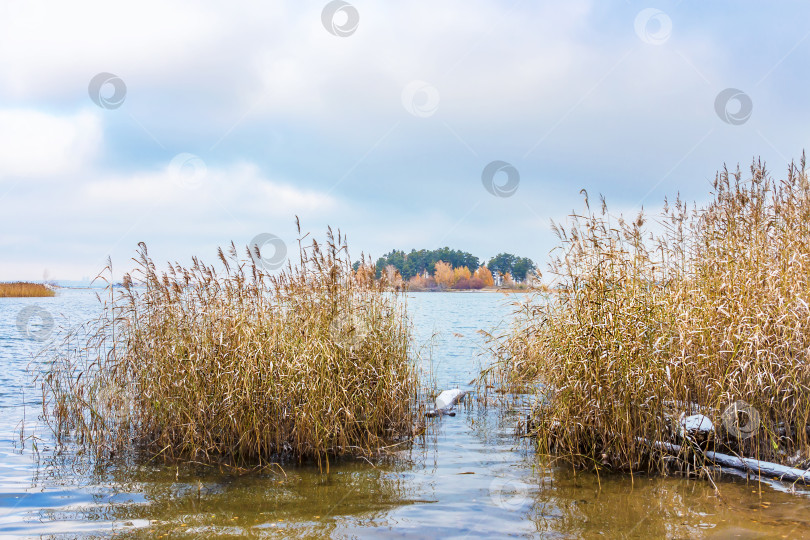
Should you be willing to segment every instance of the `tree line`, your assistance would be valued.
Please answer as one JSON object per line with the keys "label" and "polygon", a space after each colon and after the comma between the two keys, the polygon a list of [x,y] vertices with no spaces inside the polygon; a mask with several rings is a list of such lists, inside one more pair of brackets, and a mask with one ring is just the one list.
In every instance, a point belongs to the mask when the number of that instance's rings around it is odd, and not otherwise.
{"label": "tree line", "polygon": [[[414,249],[407,253],[401,250],[393,250],[379,258],[375,264],[376,278],[380,278],[387,268],[392,267],[398,272],[403,280],[408,281],[417,276],[436,276],[436,265],[441,262],[453,269],[460,269],[465,268],[472,274],[484,267],[494,276],[508,276],[518,281],[524,281],[529,274],[535,269],[535,264],[531,259],[507,253],[501,253],[492,258],[485,264],[481,264],[479,258],[467,252],[444,247],[436,250]],[[441,273],[446,274],[447,270],[443,265],[440,269]],[[472,276],[458,276],[468,278]],[[360,263],[355,263],[357,268]]]}

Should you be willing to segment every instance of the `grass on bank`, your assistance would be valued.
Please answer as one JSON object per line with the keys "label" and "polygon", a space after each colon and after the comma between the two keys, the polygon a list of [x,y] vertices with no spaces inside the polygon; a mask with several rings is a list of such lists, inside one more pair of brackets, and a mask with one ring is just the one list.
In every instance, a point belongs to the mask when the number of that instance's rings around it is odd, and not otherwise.
{"label": "grass on bank", "polygon": [[26,282],[10,282],[8,283],[0,283],[0,298],[25,297],[51,297],[55,296],[55,292],[43,284]]}
{"label": "grass on bank", "polygon": [[[541,453],[561,455],[582,466],[662,472],[694,462],[694,446],[795,466],[806,466],[810,453],[810,192],[804,156],[798,167],[791,163],[784,180],[773,180],[761,162],[752,163],[749,179],[724,169],[714,180],[712,201],[704,208],[690,208],[679,200],[657,215],[659,234],[651,234],[644,214],[632,220],[611,217],[604,202],[596,211],[586,203],[586,212],[555,228],[560,241],[551,267],[566,292],[548,296],[544,302],[524,306],[513,332],[498,347],[503,362],[489,374],[512,388],[543,385],[547,403],[530,422]],[[717,430],[708,441],[697,441],[679,428],[681,417],[699,413],[709,416]],[[676,463],[651,441],[664,441],[683,445],[684,451]],[[728,408],[739,399],[753,406],[759,414],[741,415]]]}
{"label": "grass on bank", "polygon": [[387,291],[383,285],[353,277],[345,242],[330,231],[325,246],[314,241],[304,248],[299,240],[300,260],[274,273],[263,272],[249,256],[240,258],[233,243],[226,254],[220,250],[218,267],[194,259],[191,266],[172,265],[167,273],[159,274],[143,243],[139,247],[137,271],[124,277],[122,289],[109,289],[103,312],[88,340],[80,340],[56,359],[43,381],[45,414],[61,442],[72,442],[102,458],[127,451],[174,460],[260,464],[282,457],[325,459],[335,455],[367,454],[411,434],[416,415],[417,374],[411,352],[411,337],[402,294]]}

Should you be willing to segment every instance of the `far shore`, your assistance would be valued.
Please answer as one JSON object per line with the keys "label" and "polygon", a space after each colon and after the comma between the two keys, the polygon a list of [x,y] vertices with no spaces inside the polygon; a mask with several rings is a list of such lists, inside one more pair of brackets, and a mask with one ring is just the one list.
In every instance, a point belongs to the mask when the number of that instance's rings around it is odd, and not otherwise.
{"label": "far shore", "polygon": [[7,283],[0,283],[0,298],[13,298],[36,297],[51,297],[55,296],[54,290],[47,285],[41,283],[25,282],[9,282]]}
{"label": "far shore", "polygon": [[[56,289],[91,289],[96,287],[88,286],[64,286],[30,282],[12,282],[4,283],[0,282],[0,298],[48,297],[54,297]],[[487,287],[480,289],[460,289],[446,288],[424,289],[405,289],[409,293],[499,293],[504,294],[551,293],[556,292],[548,289],[534,288],[519,288]]]}
{"label": "far shore", "polygon": [[502,293],[506,294],[515,293],[533,293],[552,292],[539,289],[522,289],[500,288],[486,288],[482,289],[408,289],[407,293],[437,293],[441,292],[464,293]]}

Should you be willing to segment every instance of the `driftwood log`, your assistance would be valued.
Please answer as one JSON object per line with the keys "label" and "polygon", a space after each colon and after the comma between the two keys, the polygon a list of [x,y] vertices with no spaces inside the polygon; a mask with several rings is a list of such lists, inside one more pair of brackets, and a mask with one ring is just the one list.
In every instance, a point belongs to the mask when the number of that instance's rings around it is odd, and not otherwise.
{"label": "driftwood log", "polygon": [[[706,460],[715,464],[732,468],[781,481],[800,482],[810,485],[810,470],[798,469],[760,460],[735,456],[704,450],[703,455]],[[657,441],[651,444],[673,454],[679,454],[682,448],[680,445]]]}

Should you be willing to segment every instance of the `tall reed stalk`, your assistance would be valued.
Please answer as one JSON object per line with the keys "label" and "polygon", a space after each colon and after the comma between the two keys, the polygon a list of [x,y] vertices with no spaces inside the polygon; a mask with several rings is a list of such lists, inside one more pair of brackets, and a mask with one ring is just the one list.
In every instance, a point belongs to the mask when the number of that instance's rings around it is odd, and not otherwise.
{"label": "tall reed stalk", "polygon": [[[810,189],[803,156],[799,166],[790,164],[785,180],[773,180],[759,161],[752,163],[749,179],[725,169],[715,176],[712,201],[705,208],[689,208],[681,200],[666,206],[657,220],[660,233],[652,234],[643,213],[632,220],[611,217],[604,202],[596,212],[590,208],[586,194],[586,213],[572,216],[568,225],[553,227],[560,240],[551,265],[563,292],[524,308],[512,333],[497,346],[502,360],[496,373],[503,383],[514,386],[541,383],[546,404],[531,421],[540,452],[560,454],[581,465],[633,470],[666,471],[673,463],[653,441],[675,442],[684,445],[683,461],[696,445],[796,466],[810,459],[808,435],[810,408]],[[699,413],[710,417],[717,431],[706,441],[695,441],[681,426],[682,417]],[[757,410],[744,418],[730,406],[741,399]]]}
{"label": "tall reed stalk", "polygon": [[122,289],[109,289],[102,314],[87,340],[72,335],[64,353],[57,356],[42,382],[45,414],[62,443],[72,441],[101,457],[127,452],[170,459],[263,463],[285,456],[322,460],[332,455],[363,454],[410,434],[415,419],[416,369],[411,353],[410,329],[402,296],[368,280],[355,279],[343,237],[334,238],[330,228],[325,246],[315,241],[305,248],[299,239],[300,259],[274,274],[262,271],[249,256],[241,259],[233,243],[225,254],[220,248],[218,266],[206,265],[195,257],[191,266],[172,265],[161,274],[141,243],[135,272],[124,277]]}

